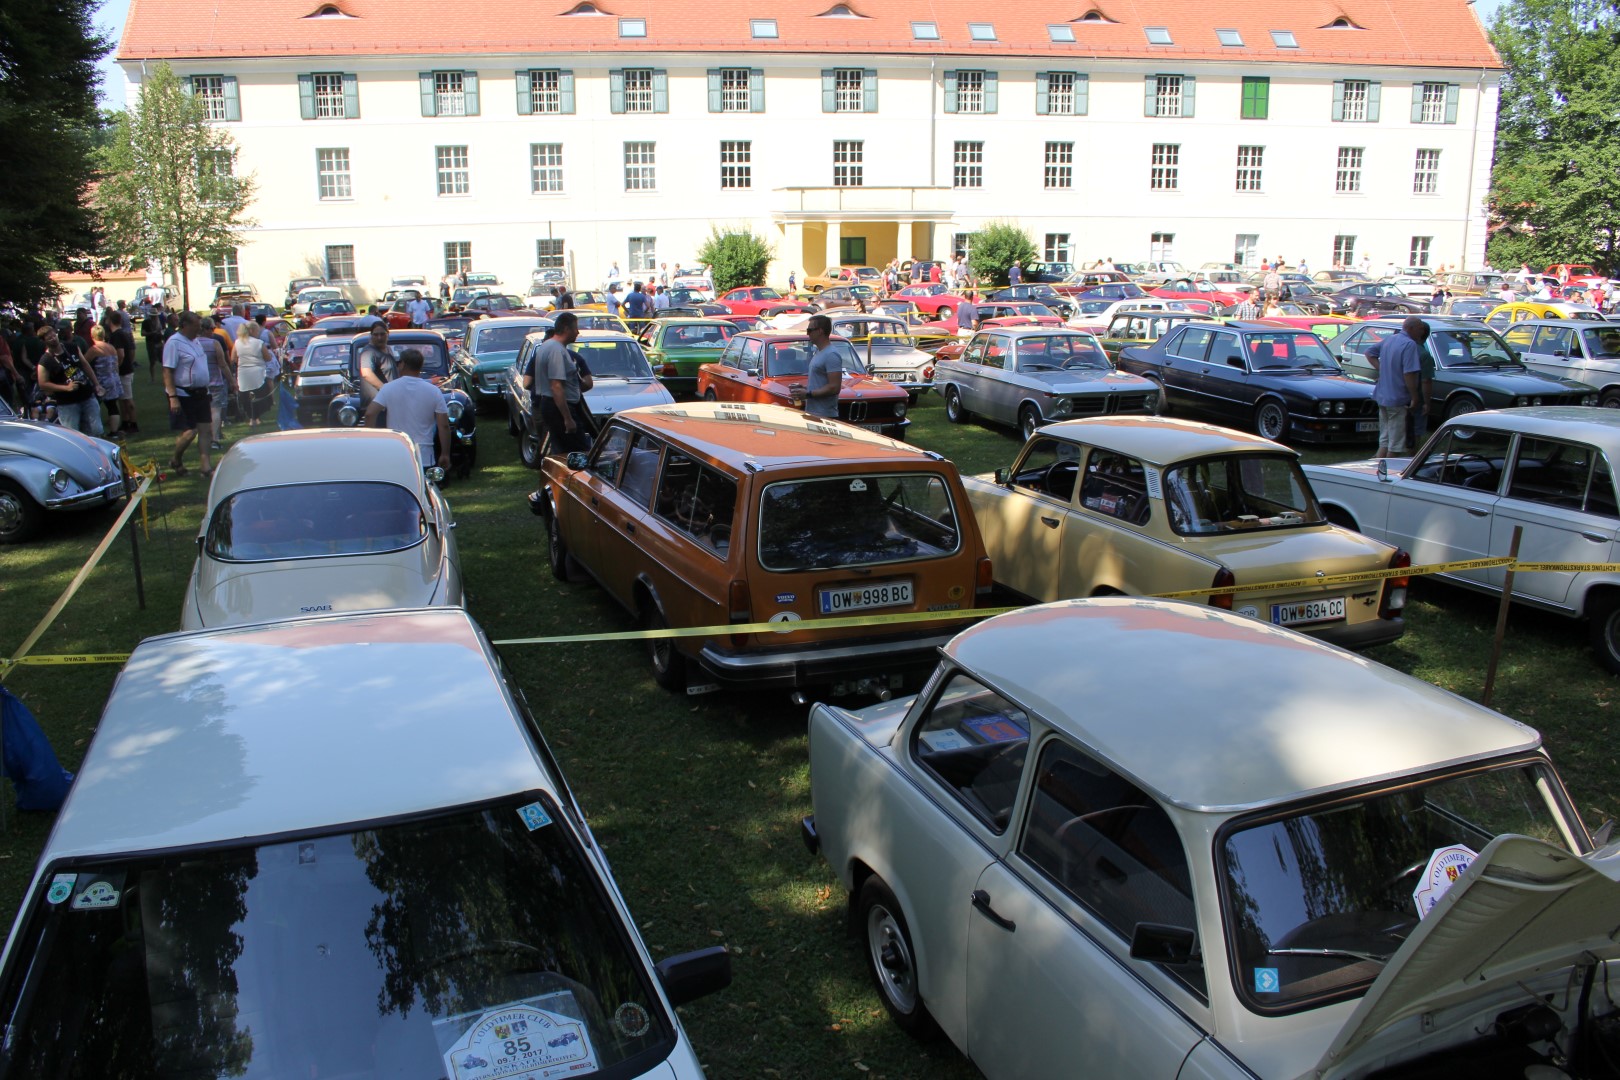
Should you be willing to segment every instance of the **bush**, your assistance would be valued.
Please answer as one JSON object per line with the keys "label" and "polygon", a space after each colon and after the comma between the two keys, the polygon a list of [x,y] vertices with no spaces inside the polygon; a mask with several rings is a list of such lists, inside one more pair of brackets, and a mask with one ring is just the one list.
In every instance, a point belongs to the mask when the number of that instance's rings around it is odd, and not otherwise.
{"label": "bush", "polygon": [[775,254],[765,239],[748,230],[721,232],[718,227],[712,227],[710,236],[697,253],[698,261],[710,267],[717,296],[737,287],[763,285],[766,268]]}
{"label": "bush", "polygon": [[1025,230],[1009,222],[991,222],[971,236],[969,263],[979,282],[1003,287],[1008,284],[1007,271],[1015,260],[1025,267],[1038,260],[1038,253],[1031,237]]}

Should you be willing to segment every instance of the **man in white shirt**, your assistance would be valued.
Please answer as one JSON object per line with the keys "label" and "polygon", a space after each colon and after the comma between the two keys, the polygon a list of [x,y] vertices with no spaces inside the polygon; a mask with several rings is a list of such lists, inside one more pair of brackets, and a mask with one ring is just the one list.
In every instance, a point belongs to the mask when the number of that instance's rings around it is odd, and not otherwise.
{"label": "man in white shirt", "polygon": [[[178,475],[186,475],[183,453],[197,437],[197,427],[211,425],[210,375],[208,357],[200,342],[201,320],[195,312],[188,311],[181,314],[179,332],[170,337],[163,347],[162,366],[172,429],[178,433],[169,468]],[[208,477],[212,472],[209,439],[199,441],[199,455],[203,474]]]}
{"label": "man in white shirt", "polygon": [[[406,348],[399,356],[395,378],[383,385],[367,408],[366,423],[375,427],[381,414],[387,410],[387,428],[408,434],[417,447],[420,463],[425,467],[432,466],[436,460],[449,466],[451,439],[444,394],[439,388],[421,377],[425,359],[420,349]],[[435,459],[435,443],[438,455]]]}
{"label": "man in white shirt", "polygon": [[414,299],[408,302],[406,308],[413,328],[425,328],[431,312],[431,306],[423,296],[419,295]]}
{"label": "man in white shirt", "polygon": [[656,286],[652,302],[654,310],[667,310],[671,305],[671,301],[666,286]]}

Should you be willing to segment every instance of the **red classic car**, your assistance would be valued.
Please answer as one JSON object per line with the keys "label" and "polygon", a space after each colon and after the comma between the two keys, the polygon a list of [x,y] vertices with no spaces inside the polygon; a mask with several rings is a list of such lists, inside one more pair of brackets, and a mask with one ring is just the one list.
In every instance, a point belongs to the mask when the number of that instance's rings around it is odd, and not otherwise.
{"label": "red classic car", "polygon": [[784,311],[809,313],[817,309],[810,304],[785,297],[772,287],[755,286],[732,289],[719,298],[719,303],[723,305],[734,315],[747,315],[776,314]]}
{"label": "red classic car", "polygon": [[1184,300],[1193,299],[1209,301],[1224,306],[1239,304],[1247,294],[1224,291],[1209,281],[1180,278],[1152,291],[1150,295],[1172,300]]}
{"label": "red classic car", "polygon": [[945,285],[937,283],[921,283],[896,290],[893,296],[912,300],[920,311],[946,318],[951,317],[964,301],[963,297],[950,291]]}
{"label": "red classic car", "polygon": [[[792,388],[805,386],[809,362],[814,351],[805,333],[754,331],[734,335],[717,361],[699,366],[697,394],[707,401],[767,403],[792,407]],[[845,338],[833,338],[833,346],[843,353],[844,382],[839,397],[839,419],[895,439],[904,439],[907,426],[908,393],[902,388],[871,376],[859,354]]]}
{"label": "red classic car", "polygon": [[976,304],[979,319],[978,328],[994,326],[1017,326],[1026,325],[1063,326],[1063,319],[1042,304],[1032,301],[995,301]]}

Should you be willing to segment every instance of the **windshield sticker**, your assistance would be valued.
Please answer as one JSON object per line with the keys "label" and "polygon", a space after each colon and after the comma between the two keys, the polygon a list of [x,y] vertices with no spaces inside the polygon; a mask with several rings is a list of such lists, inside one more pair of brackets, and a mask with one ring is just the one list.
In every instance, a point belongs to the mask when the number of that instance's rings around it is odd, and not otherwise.
{"label": "windshield sticker", "polygon": [[964,720],[963,725],[988,743],[1011,742],[1028,739],[1028,729],[1016,719],[998,714]]}
{"label": "windshield sticker", "polygon": [[1279,969],[1268,967],[1256,967],[1254,971],[1254,988],[1256,993],[1277,993],[1280,987]]}
{"label": "windshield sticker", "polygon": [[1413,900],[1420,920],[1428,914],[1477,857],[1477,853],[1465,845],[1458,844],[1436,849],[1431,855],[1418,885],[1413,892]]}
{"label": "windshield sticker", "polygon": [[70,897],[77,875],[72,873],[64,873],[55,875],[46,895],[47,902],[52,905],[59,905]]}
{"label": "windshield sticker", "polygon": [[585,1025],[581,1021],[527,1006],[511,1006],[484,1015],[443,1055],[451,1080],[503,1080],[513,1077],[538,1080],[593,1071],[598,1067]]}
{"label": "windshield sticker", "polygon": [[[72,910],[87,911],[116,909],[119,905],[121,897],[121,889],[113,881],[103,877],[96,877],[91,880],[90,884],[74,896],[70,905]],[[120,885],[122,875],[118,875]]]}
{"label": "windshield sticker", "polygon": [[551,823],[551,819],[540,803],[536,801],[518,808],[518,814],[529,831],[534,831]]}
{"label": "windshield sticker", "polygon": [[851,492],[863,492],[868,489],[866,483],[860,479],[853,479],[848,487]]}
{"label": "windshield sticker", "polygon": [[974,744],[954,729],[945,729],[921,732],[918,737],[932,750],[938,752],[970,748]]}
{"label": "windshield sticker", "polygon": [[651,1018],[646,1008],[636,1002],[625,1002],[616,1009],[612,1021],[615,1028],[625,1037],[634,1038],[645,1035],[651,1026]]}

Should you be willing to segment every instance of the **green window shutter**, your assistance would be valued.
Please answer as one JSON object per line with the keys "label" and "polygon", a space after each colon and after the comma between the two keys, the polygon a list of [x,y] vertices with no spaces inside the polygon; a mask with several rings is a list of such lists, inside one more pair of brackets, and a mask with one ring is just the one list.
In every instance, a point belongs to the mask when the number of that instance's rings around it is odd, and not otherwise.
{"label": "green window shutter", "polygon": [[1381,94],[1381,82],[1369,82],[1367,94],[1367,122],[1372,123],[1379,122],[1380,116]]}
{"label": "green window shutter", "polygon": [[609,73],[610,101],[610,112],[617,114],[625,113],[625,84],[624,73],[622,69],[612,69]]}
{"label": "green window shutter", "polygon": [[575,110],[575,90],[574,75],[572,71],[560,71],[558,75],[559,95],[559,111],[563,114],[573,114]]}
{"label": "green window shutter", "polygon": [[1415,83],[1412,88],[1411,108],[1410,121],[1415,124],[1422,122],[1422,110],[1424,94],[1424,83]]}
{"label": "green window shutter", "polygon": [[1460,84],[1447,84],[1446,89],[1445,123],[1454,125],[1457,121]]}
{"label": "green window shutter", "polygon": [[516,108],[518,115],[532,115],[534,110],[531,75],[527,69],[514,71],[514,78],[516,93]]}
{"label": "green window shutter", "polygon": [[863,69],[862,75],[863,83],[863,112],[876,113],[878,109],[878,75],[876,69]]}
{"label": "green window shutter", "polygon": [[360,117],[360,112],[357,73],[342,73],[341,82],[344,99],[344,112],[345,118],[355,119]]}
{"label": "green window shutter", "polygon": [[432,117],[437,115],[436,108],[435,81],[433,72],[421,72],[419,76],[421,111],[422,117]]}
{"label": "green window shutter", "polygon": [[828,113],[835,112],[837,107],[836,96],[836,71],[832,69],[823,69],[821,73],[822,93],[822,111]]}
{"label": "green window shutter", "polygon": [[464,112],[468,116],[476,116],[480,114],[479,85],[477,72],[465,71],[463,75]]}
{"label": "green window shutter", "polygon": [[300,104],[300,114],[302,119],[309,120],[316,118],[316,110],[314,94],[314,74],[298,74],[297,80]]}
{"label": "green window shutter", "polygon": [[227,121],[241,121],[241,116],[237,78],[233,76],[223,76],[221,80]]}
{"label": "green window shutter", "polygon": [[1074,103],[1075,115],[1089,115],[1089,74],[1076,74],[1074,80]]}
{"label": "green window shutter", "polygon": [[1050,84],[1049,73],[1045,72],[1037,72],[1035,76],[1035,115],[1049,115],[1049,88]]}
{"label": "green window shutter", "polygon": [[1197,76],[1182,76],[1182,117],[1195,117],[1196,93]]}
{"label": "green window shutter", "polygon": [[763,113],[765,109],[765,89],[763,69],[749,69],[749,79],[750,111],[756,113]]}
{"label": "green window shutter", "polygon": [[1144,103],[1144,116],[1149,117],[1156,116],[1156,92],[1157,76],[1150,74],[1144,77],[1145,96]]}
{"label": "green window shutter", "polygon": [[667,72],[661,69],[653,71],[652,75],[653,97],[653,112],[658,113],[668,113],[668,99]]}
{"label": "green window shutter", "polygon": [[987,114],[996,113],[998,109],[998,73],[986,71],[983,75],[983,111]]}
{"label": "green window shutter", "polygon": [[723,89],[722,74],[719,69],[707,69],[708,111],[712,113],[718,113],[723,111]]}
{"label": "green window shutter", "polygon": [[1344,107],[1345,85],[1342,80],[1333,82],[1333,93],[1331,115],[1331,121],[1344,121]]}
{"label": "green window shutter", "polygon": [[944,73],[944,111],[949,114],[958,112],[957,73],[953,70],[949,70]]}

